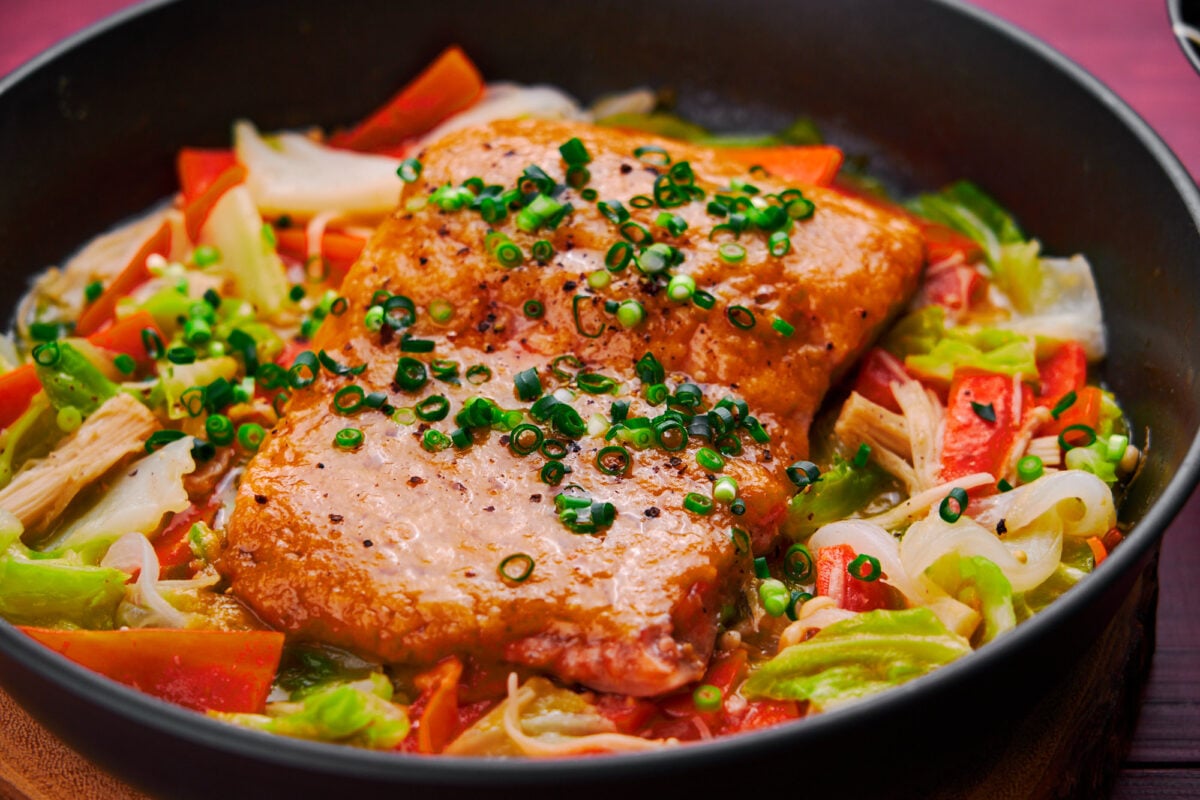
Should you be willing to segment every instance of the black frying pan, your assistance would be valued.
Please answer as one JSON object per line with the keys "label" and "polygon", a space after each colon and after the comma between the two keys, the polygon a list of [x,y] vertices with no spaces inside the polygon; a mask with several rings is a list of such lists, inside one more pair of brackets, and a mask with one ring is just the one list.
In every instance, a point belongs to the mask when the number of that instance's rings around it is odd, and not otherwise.
{"label": "black frying pan", "polygon": [[232,119],[245,115],[265,129],[351,123],[378,104],[450,42],[461,43],[490,78],[559,84],[582,98],[637,85],[676,87],[684,113],[719,129],[774,128],[803,112],[816,118],[835,143],[872,157],[874,169],[902,189],[971,177],[1011,209],[1055,253],[1087,252],[1100,284],[1111,340],[1105,375],[1140,431],[1153,431],[1151,455],[1121,514],[1137,528],[1096,574],[1049,609],[981,652],[867,703],[784,727],[661,753],[541,762],[408,757],[275,738],[231,728],[109,682],[51,654],[0,622],[0,684],[71,745],[138,785],[172,797],[333,795],[451,796],[565,794],[576,796],[719,794],[785,790],[802,796],[925,797],[997,766],[997,748],[1054,680],[1077,661],[1154,557],[1158,538],[1200,474],[1200,334],[1200,195],[1179,164],[1141,121],[1106,89],[1044,45],[978,12],[941,0],[843,0],[710,2],[594,0],[590,3],[466,2],[412,5],[380,0],[216,3],[178,0],[119,15],[0,82],[0,262],[4,308],[13,308],[26,279],[91,236],[173,191],[173,157],[180,145],[225,145]]}

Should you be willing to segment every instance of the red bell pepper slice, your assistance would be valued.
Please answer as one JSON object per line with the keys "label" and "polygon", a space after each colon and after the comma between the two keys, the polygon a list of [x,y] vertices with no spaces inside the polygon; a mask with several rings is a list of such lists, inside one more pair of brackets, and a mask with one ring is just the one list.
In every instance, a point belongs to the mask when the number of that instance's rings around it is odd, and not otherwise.
{"label": "red bell pepper slice", "polygon": [[817,571],[816,594],[834,599],[840,608],[858,612],[862,612],[892,607],[894,594],[890,586],[881,579],[865,581],[852,576],[849,571],[849,566],[858,556],[850,545],[843,544],[829,547],[818,548],[815,555]]}
{"label": "red bell pepper slice", "polygon": [[32,400],[42,388],[37,376],[35,367],[31,364],[24,364],[0,376],[0,430],[4,429],[18,420],[29,406]]}
{"label": "red bell pepper slice", "polygon": [[805,146],[745,147],[726,148],[722,150],[736,160],[749,166],[758,165],[779,178],[807,185],[827,186],[832,183],[843,161],[843,153],[839,148],[827,145]]}
{"label": "red bell pepper slice", "polygon": [[150,273],[146,265],[147,258],[154,253],[163,256],[169,255],[171,244],[171,228],[165,221],[157,230],[137,251],[126,266],[96,300],[85,308],[76,326],[75,333],[81,336],[89,336],[97,331],[114,316],[117,302],[131,292],[138,286],[150,278]]}
{"label": "red bell pepper slice", "polygon": [[[1014,396],[1014,378],[994,373],[980,373],[960,370],[955,375],[951,385],[946,413],[941,464],[941,480],[950,481],[972,474],[986,472],[998,477],[1004,473],[1017,430],[1021,424]],[[1031,390],[1021,382],[1018,389],[1021,393],[1019,410],[1029,409],[1033,399]],[[995,418],[992,422],[980,415],[973,403],[983,407],[990,406]]]}
{"label": "red bell pepper slice", "polygon": [[203,502],[193,504],[183,511],[174,515],[154,543],[154,548],[161,566],[164,570],[184,565],[194,559],[188,536],[193,525],[199,521],[211,525],[218,509],[222,506],[219,499],[214,492]]}
{"label": "red bell pepper slice", "polygon": [[189,203],[197,199],[226,171],[237,164],[236,157],[231,149],[217,149],[183,148],[177,158],[177,170],[184,202]]}
{"label": "red bell pepper slice", "polygon": [[353,129],[332,137],[330,143],[335,146],[360,151],[376,151],[400,145],[407,139],[430,130],[444,119],[474,103],[482,92],[484,84],[480,72],[459,47],[453,46],[446,50],[428,67],[382,107]]}
{"label": "red bell pepper slice", "polygon": [[794,701],[760,701],[750,701],[745,711],[735,723],[728,726],[721,731],[725,734],[755,730],[776,725],[791,720],[799,718],[801,714],[799,704]]}
{"label": "red bell pepper slice", "polygon": [[1087,365],[1086,354],[1082,345],[1076,342],[1066,342],[1057,349],[1053,355],[1038,364],[1040,387],[1036,402],[1040,405],[1052,408],[1069,392],[1082,390],[1087,384]]}
{"label": "red bell pepper slice", "polygon": [[143,332],[149,329],[159,336],[161,341],[167,341],[150,312],[140,309],[89,336],[88,341],[97,347],[131,356],[140,366],[149,363],[151,359],[146,349]]}
{"label": "red bell pepper slice", "polygon": [[852,388],[865,398],[896,413],[901,411],[891,388],[891,383],[907,380],[909,377],[902,362],[881,348],[873,348],[863,358]]}
{"label": "red bell pepper slice", "polygon": [[193,710],[256,713],[263,709],[278,667],[285,635],[271,631],[245,631],[134,629],[108,631],[58,630],[22,627],[23,631],[39,642],[69,659],[107,677],[159,698]]}
{"label": "red bell pepper slice", "polygon": [[929,268],[921,290],[928,302],[944,307],[953,314],[961,314],[982,300],[987,290],[987,282],[980,273],[967,264],[959,263]]}

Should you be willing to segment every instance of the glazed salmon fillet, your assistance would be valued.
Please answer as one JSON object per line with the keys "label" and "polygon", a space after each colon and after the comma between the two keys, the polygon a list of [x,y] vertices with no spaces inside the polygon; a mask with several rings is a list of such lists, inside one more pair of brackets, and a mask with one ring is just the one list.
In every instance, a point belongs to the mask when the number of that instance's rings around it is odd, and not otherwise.
{"label": "glazed salmon fillet", "polygon": [[[220,565],[234,593],[273,627],[394,663],[429,664],[453,653],[533,668],[569,683],[634,695],[658,695],[700,678],[713,650],[720,610],[753,576],[750,550],[769,547],[791,489],[783,468],[807,454],[809,425],[827,389],[915,289],[923,260],[922,239],[907,220],[835,191],[799,186],[816,211],[792,226],[790,253],[771,255],[764,232],[742,232],[743,259],[730,263],[717,251],[731,236],[705,204],[736,180],[750,181],[765,195],[791,188],[703,148],[570,122],[502,121],[451,135],[420,154],[424,172],[404,189],[398,209],[379,229],[343,283],[346,312],[327,318],[312,345],[336,365],[365,369],[355,376],[324,368],[311,386],[295,391],[286,415],[245,470]],[[513,214],[489,224],[476,210],[441,208],[436,191],[479,177],[484,185],[517,186],[531,164],[562,184],[566,168],[558,147],[577,137],[591,156],[589,186],[603,200],[621,200],[632,221],[683,256],[670,273],[688,275],[716,301],[711,308],[668,297],[665,279],[628,265],[600,289],[587,284],[623,234],[598,205],[568,187],[555,200],[575,206],[556,228],[523,232]],[[659,418],[669,405],[652,405],[636,365],[649,352],[663,365],[669,391],[690,382],[704,394],[697,416],[728,396],[741,399],[771,437],[758,442],[735,403],[723,470],[700,467],[697,450],[715,444],[696,432],[679,450],[675,439],[640,449],[623,437],[603,438],[616,401],[629,401],[628,418]],[[453,418],[483,397],[558,441],[564,474],[558,487],[543,480],[546,454],[518,455],[507,422],[470,427],[443,450],[437,440],[460,427]],[[694,173],[693,200],[671,208],[688,226],[673,233],[655,223],[662,208],[637,208],[669,167],[644,163],[633,152],[651,144]],[[517,374],[530,370],[593,431],[561,431],[554,417],[539,422],[513,387]],[[563,523],[554,498],[567,487],[615,510],[611,523],[581,534]],[[364,321],[371,306],[394,294],[409,297],[417,312],[410,328],[370,330]],[[684,508],[688,492],[709,499],[719,476],[735,477],[745,513],[719,502],[706,514]],[[334,408],[334,394],[351,385],[386,394],[386,407],[341,415]],[[630,464],[611,475],[597,467],[599,449],[625,442]],[[413,421],[409,411],[424,400],[445,396],[450,413],[442,420]],[[501,230],[525,255],[515,267],[499,263],[491,230]],[[412,390],[395,373],[402,356],[422,362],[429,379]],[[635,300],[644,308],[644,320],[627,329],[606,303]],[[572,380],[577,371],[611,377],[611,391],[591,395]],[[361,445],[336,447],[335,436],[349,426],[362,431]],[[544,265],[529,255],[540,238],[554,246]],[[430,305],[454,310],[448,321],[431,318]],[[434,343],[431,352],[401,351],[413,341]]]}

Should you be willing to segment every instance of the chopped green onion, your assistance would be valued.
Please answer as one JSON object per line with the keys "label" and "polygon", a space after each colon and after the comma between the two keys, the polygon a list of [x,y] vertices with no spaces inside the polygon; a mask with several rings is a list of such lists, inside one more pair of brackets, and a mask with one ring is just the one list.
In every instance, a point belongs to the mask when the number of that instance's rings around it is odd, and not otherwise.
{"label": "chopped green onion", "polygon": [[676,452],[685,449],[690,439],[686,428],[682,422],[672,417],[653,423],[653,429],[656,441],[660,447],[669,452]]}
{"label": "chopped green onion", "polygon": [[755,558],[753,563],[754,572],[757,579],[764,580],[770,578],[769,566],[766,558],[761,556]]}
{"label": "chopped green onion", "polygon": [[589,299],[589,295],[577,294],[572,298],[572,315],[576,330],[580,335],[586,338],[597,338],[602,335],[605,329],[605,325],[602,320],[598,326],[593,332],[588,332],[584,327],[580,312],[580,303]]}
{"label": "chopped green onion", "polygon": [[623,328],[627,329],[631,329],[639,325],[643,320],[645,316],[645,312],[644,308],[640,302],[634,299],[630,299],[622,301],[616,312],[617,319]]}
{"label": "chopped green onion", "polygon": [[412,183],[418,180],[423,170],[423,167],[420,161],[414,158],[405,158],[400,164],[397,169],[397,174],[404,183]]}
{"label": "chopped green onion", "polygon": [[521,264],[524,259],[524,255],[520,247],[508,240],[502,242],[494,248],[493,254],[497,261],[503,266],[507,268],[512,268]]}
{"label": "chopped green onion", "polygon": [[871,446],[863,442],[859,447],[852,461],[853,468],[861,469],[867,465],[871,450]]}
{"label": "chopped green onion", "polygon": [[815,572],[815,563],[811,551],[803,544],[797,543],[790,546],[786,552],[783,561],[784,574],[795,583],[804,583],[812,580]]}
{"label": "chopped green onion", "polygon": [[939,506],[939,516],[946,522],[952,524],[958,521],[966,510],[969,500],[966,491],[960,487],[955,487],[950,492],[941,502]]}
{"label": "chopped green onion", "polygon": [[776,317],[772,322],[772,328],[785,337],[791,337],[795,332],[794,326],[781,318]]}
{"label": "chopped green onion", "polygon": [[[1066,427],[1059,435],[1058,440],[1059,444],[1065,452],[1077,447],[1088,447],[1096,441],[1096,433],[1094,429],[1087,425],[1079,424]],[[1079,434],[1082,439],[1072,436],[1072,434]]]}
{"label": "chopped green onion", "polygon": [[597,467],[603,474],[616,476],[628,474],[632,461],[631,455],[626,448],[618,445],[611,445],[603,448],[598,452],[595,461]]}
{"label": "chopped green onion", "polygon": [[509,446],[513,453],[519,456],[525,456],[537,451],[543,443],[544,435],[540,428],[527,422],[514,427],[509,436]]}
{"label": "chopped green onion", "polygon": [[598,196],[598,192],[593,188],[584,188],[580,193],[580,196],[584,201],[591,202],[595,201]]}
{"label": "chopped green onion", "polygon": [[167,360],[174,364],[185,365],[194,363],[196,359],[196,353],[193,348],[186,346],[181,346],[177,347],[172,347],[168,349],[166,354]]}
{"label": "chopped green onion", "polygon": [[250,452],[256,452],[265,438],[266,432],[262,425],[253,422],[240,424],[237,429],[236,437],[239,444],[242,448]]}
{"label": "chopped green onion", "polygon": [[85,300],[87,303],[91,303],[98,299],[103,292],[103,284],[99,281],[92,281],[85,286]]}
{"label": "chopped green onion", "polygon": [[666,385],[662,383],[656,383],[645,387],[645,396],[650,405],[655,406],[659,405],[666,401],[669,395],[669,391]]}
{"label": "chopped green onion", "polygon": [[668,166],[671,162],[671,158],[668,152],[662,147],[650,145],[636,147],[633,151],[634,157],[645,163],[657,166]]}
{"label": "chopped green onion", "polygon": [[165,347],[161,338],[157,331],[153,328],[146,328],[141,331],[141,339],[145,350],[148,356],[154,360],[160,360],[165,354]]}
{"label": "chopped green onion", "polygon": [[459,365],[456,361],[444,359],[434,359],[430,364],[430,368],[435,378],[446,382],[457,383]]}
{"label": "chopped green onion", "polygon": [[881,576],[882,570],[880,562],[877,558],[864,554],[860,554],[847,567],[847,571],[853,578],[865,582],[874,582]]}
{"label": "chopped green onion", "polygon": [[452,444],[452,440],[445,434],[440,431],[431,428],[424,433],[422,439],[422,447],[430,452],[435,452],[446,449]]}
{"label": "chopped green onion", "polygon": [[603,216],[615,225],[620,225],[627,221],[630,217],[629,213],[624,207],[622,202],[613,200],[615,201],[602,201],[596,206]]}
{"label": "chopped green onion", "polygon": [[1014,487],[1007,480],[1002,478],[997,483],[997,490],[1002,493],[1012,491]]}
{"label": "chopped green onion", "polygon": [[695,709],[700,712],[710,712],[719,710],[723,704],[723,692],[719,687],[709,684],[705,684],[696,688],[693,693],[693,701]]}
{"label": "chopped green onion", "polygon": [[193,318],[185,321],[183,329],[183,336],[185,341],[191,345],[202,345],[211,340],[212,336],[211,328],[208,322],[200,318]]}
{"label": "chopped green onion", "polygon": [[698,464],[703,468],[710,471],[715,472],[722,470],[725,465],[724,459],[713,449],[706,447],[701,447],[696,453],[695,457]]}
{"label": "chopped green onion", "polygon": [[614,391],[617,387],[617,381],[610,377],[596,373],[586,372],[579,372],[575,378],[576,384],[579,389],[590,394],[606,394]]}
{"label": "chopped green onion", "polygon": [[1042,459],[1036,455],[1027,455],[1019,460],[1017,464],[1017,477],[1023,483],[1030,483],[1043,475],[1044,471],[1044,465]]}
{"label": "chopped green onion", "polygon": [[[192,253],[192,262],[199,267],[206,267],[218,263],[221,259],[221,255],[218,249],[209,245],[202,245],[195,248]],[[218,307],[219,303],[213,305],[214,309]]]}
{"label": "chopped green onion", "polygon": [[411,357],[401,357],[398,362],[393,381],[404,391],[416,391],[425,385],[428,380],[427,370],[423,363]]}
{"label": "chopped green onion", "polygon": [[692,301],[696,306],[705,310],[710,310],[715,306],[716,302],[715,296],[708,292],[703,290],[697,289],[692,296]]}
{"label": "chopped green onion", "polygon": [[341,449],[355,449],[361,446],[364,440],[364,434],[360,429],[351,427],[339,430],[335,436],[334,441],[334,445]]}
{"label": "chopped green onion", "polygon": [[567,443],[559,439],[545,438],[540,447],[541,454],[547,458],[553,460],[560,460],[566,457],[568,451],[568,447]]}
{"label": "chopped green onion", "polygon": [[740,305],[732,305],[727,308],[726,313],[727,318],[732,325],[742,330],[748,330],[754,328],[756,324],[756,318],[752,311],[745,307]]}
{"label": "chopped green onion", "polygon": [[536,368],[531,367],[516,374],[514,378],[514,382],[517,394],[521,401],[532,402],[542,395],[543,388]]}
{"label": "chopped green onion", "polygon": [[521,583],[525,581],[532,575],[535,565],[534,558],[524,553],[516,553],[507,556],[501,560],[497,568],[498,573],[502,579],[516,583]]}
{"label": "chopped green onion", "polygon": [[779,617],[785,613],[791,599],[791,594],[783,582],[776,579],[766,579],[759,586],[759,598],[767,614],[774,617]]}
{"label": "chopped green onion", "polygon": [[[775,257],[781,257],[787,254],[791,249],[791,242],[786,232],[782,231],[776,231],[770,235],[768,241],[770,254]],[[773,206],[770,208],[778,208]]]}
{"label": "chopped green onion", "polygon": [[745,259],[746,255],[746,251],[743,246],[734,242],[725,242],[718,247],[718,254],[721,259],[728,263],[738,263]]}
{"label": "chopped green onion", "polygon": [[800,460],[794,463],[787,468],[786,473],[788,477],[798,489],[803,489],[817,481],[820,476],[820,470],[815,464],[809,461]]}
{"label": "chopped green onion", "polygon": [[1119,435],[1115,434],[1110,436],[1106,445],[1105,456],[1106,460],[1112,462],[1119,462],[1123,457],[1129,445],[1129,437],[1124,435]]}
{"label": "chopped green onion", "polygon": [[185,437],[185,433],[181,431],[169,429],[164,429],[152,433],[147,439],[144,446],[147,453],[152,453],[164,446]]}
{"label": "chopped green onion", "polygon": [[468,368],[465,373],[465,377],[468,383],[475,386],[481,385],[491,380],[492,376],[492,372],[490,368],[483,364],[475,364]]}
{"label": "chopped green onion", "polygon": [[440,324],[444,324],[450,321],[453,317],[455,313],[454,307],[449,301],[439,298],[431,301],[428,307],[428,311],[431,318],[436,322]]}
{"label": "chopped green onion", "polygon": [[1051,412],[1053,418],[1056,419],[1076,402],[1077,396],[1076,391],[1070,391],[1060,399],[1053,408]]}
{"label": "chopped green onion", "polygon": [[536,241],[531,248],[531,256],[540,264],[544,264],[550,261],[555,253],[555,249],[552,243],[545,239]]}
{"label": "chopped green onion", "polygon": [[677,302],[685,302],[691,299],[696,289],[696,284],[694,279],[690,275],[682,274],[676,274],[670,279],[667,289],[667,294],[670,299]]}
{"label": "chopped green onion", "polygon": [[975,414],[981,419],[987,422],[992,423],[996,422],[996,415],[993,403],[983,404],[972,401],[971,406]]}
{"label": "chopped green onion", "polygon": [[80,427],[83,421],[83,415],[79,408],[72,406],[64,406],[57,411],[55,420],[56,426],[64,433],[72,433]]}
{"label": "chopped green onion", "polygon": [[585,146],[577,136],[560,145],[558,148],[564,162],[569,165],[587,164],[592,160],[590,155]]}
{"label": "chopped green onion", "polygon": [[588,274],[586,281],[591,289],[598,290],[603,289],[610,285],[612,279],[610,273],[605,270],[596,270]]}
{"label": "chopped green onion", "polygon": [[545,311],[543,303],[534,299],[525,301],[522,307],[523,312],[526,317],[532,319],[539,319],[544,315]]}
{"label": "chopped green onion", "polygon": [[234,427],[232,421],[226,416],[222,414],[212,414],[205,420],[205,432],[211,442],[220,446],[229,445],[234,439]]}
{"label": "chopped green onion", "polygon": [[569,469],[560,461],[552,460],[544,464],[540,471],[540,479],[545,483],[549,485],[559,485]]}
{"label": "chopped green onion", "polygon": [[619,231],[624,238],[628,241],[636,244],[649,245],[653,240],[651,234],[644,226],[633,220],[629,220],[621,224]]}
{"label": "chopped green onion", "polygon": [[730,512],[735,515],[740,516],[745,514],[746,508],[745,501],[739,497],[733,501],[730,506]]}
{"label": "chopped green onion", "polygon": [[751,550],[751,542],[750,537],[747,531],[736,526],[731,528],[731,540],[736,555],[743,555],[748,554]]}
{"label": "chopped green onion", "polygon": [[716,481],[713,486],[713,500],[723,504],[730,504],[737,497],[738,487],[737,481],[733,478],[728,476],[723,476]]}
{"label": "chopped green onion", "polygon": [[690,512],[700,515],[707,515],[711,513],[713,509],[713,502],[711,498],[695,492],[691,492],[684,496],[683,507]]}
{"label": "chopped green onion", "polygon": [[672,265],[677,251],[669,245],[662,243],[654,243],[644,250],[635,258],[639,270],[645,274],[655,274],[663,271]]}

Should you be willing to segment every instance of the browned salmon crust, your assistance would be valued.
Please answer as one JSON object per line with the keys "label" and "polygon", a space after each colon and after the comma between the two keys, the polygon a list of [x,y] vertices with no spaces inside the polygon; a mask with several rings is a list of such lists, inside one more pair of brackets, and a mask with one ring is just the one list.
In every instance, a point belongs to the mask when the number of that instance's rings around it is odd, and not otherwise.
{"label": "browned salmon crust", "polygon": [[[658,169],[633,157],[634,147],[654,142],[690,165],[708,194],[747,172],[714,151],[574,123],[509,121],[454,134],[422,153],[423,178],[406,188],[399,210],[383,224],[343,284],[349,310],[326,321],[314,343],[344,364],[368,366],[359,377],[324,374],[310,389],[297,392],[286,415],[245,471],[221,566],[236,593],[272,626],[394,662],[428,664],[454,652],[533,666],[563,680],[638,696],[667,692],[701,676],[713,649],[719,604],[749,576],[748,556],[736,554],[729,532],[734,523],[754,530],[756,543],[770,541],[787,495],[783,466],[807,453],[807,428],[826,390],[915,288],[923,258],[920,236],[906,220],[834,191],[804,188],[818,210],[795,227],[790,254],[772,258],[762,234],[743,234],[746,259],[734,265],[721,260],[707,234],[717,222],[698,201],[674,209],[690,226],[677,237],[653,225],[660,209],[629,209],[634,219],[687,256],[679,268],[718,299],[712,311],[674,301],[632,267],[616,274],[609,288],[590,292],[585,281],[621,234],[596,208],[569,189],[559,198],[577,209],[557,230],[523,234],[510,218],[497,226],[528,254],[535,240],[548,237],[556,251],[549,263],[503,268],[484,246],[489,227],[475,211],[445,212],[430,204],[411,212],[407,201],[474,177],[508,187],[533,163],[562,181],[561,143],[578,136],[592,156],[590,185],[603,201],[651,194]],[[543,456],[514,456],[501,431],[475,432],[472,447],[429,453],[420,445],[425,425],[402,425],[375,411],[346,418],[331,412],[331,395],[350,382],[388,393],[392,406],[411,406],[435,392],[449,398],[452,417],[472,395],[487,396],[504,409],[527,408],[513,393],[514,374],[535,366],[548,390],[559,386],[548,367],[553,356],[572,353],[591,369],[621,381],[633,416],[662,413],[645,403],[632,365],[648,350],[662,360],[671,386],[686,378],[702,386],[707,404],[729,394],[744,398],[774,438],[764,447],[742,434],[746,450],[727,465],[749,507],[740,519],[721,506],[706,517],[682,509],[685,493],[711,494],[713,476],[697,466],[695,437],[685,451],[635,450],[628,476],[605,476],[594,465],[603,438],[586,435],[567,448],[567,479],[617,507],[616,521],[601,535],[575,535],[558,521],[553,488],[538,478]],[[438,342],[432,357],[488,366],[493,378],[480,386],[434,381],[413,394],[393,385],[399,338],[366,331],[362,317],[379,289],[411,297],[420,313],[410,334]],[[645,304],[646,321],[627,332],[603,308],[604,300],[632,298]],[[530,555],[536,566],[520,584],[500,577],[496,566],[515,552]],[[580,393],[571,403],[583,418],[609,414],[613,396]],[[350,452],[333,447],[336,431],[351,424],[366,434],[363,446]],[[733,327],[723,310],[735,303],[752,310],[759,323],[750,331]],[[449,301],[455,316],[441,325],[424,313],[434,299]],[[528,319],[521,305],[532,298],[545,305],[544,317]],[[782,192],[786,184],[762,177],[753,181],[765,192]],[[771,328],[776,317],[795,326],[790,338]],[[449,419],[431,426],[448,433],[454,426]]]}

